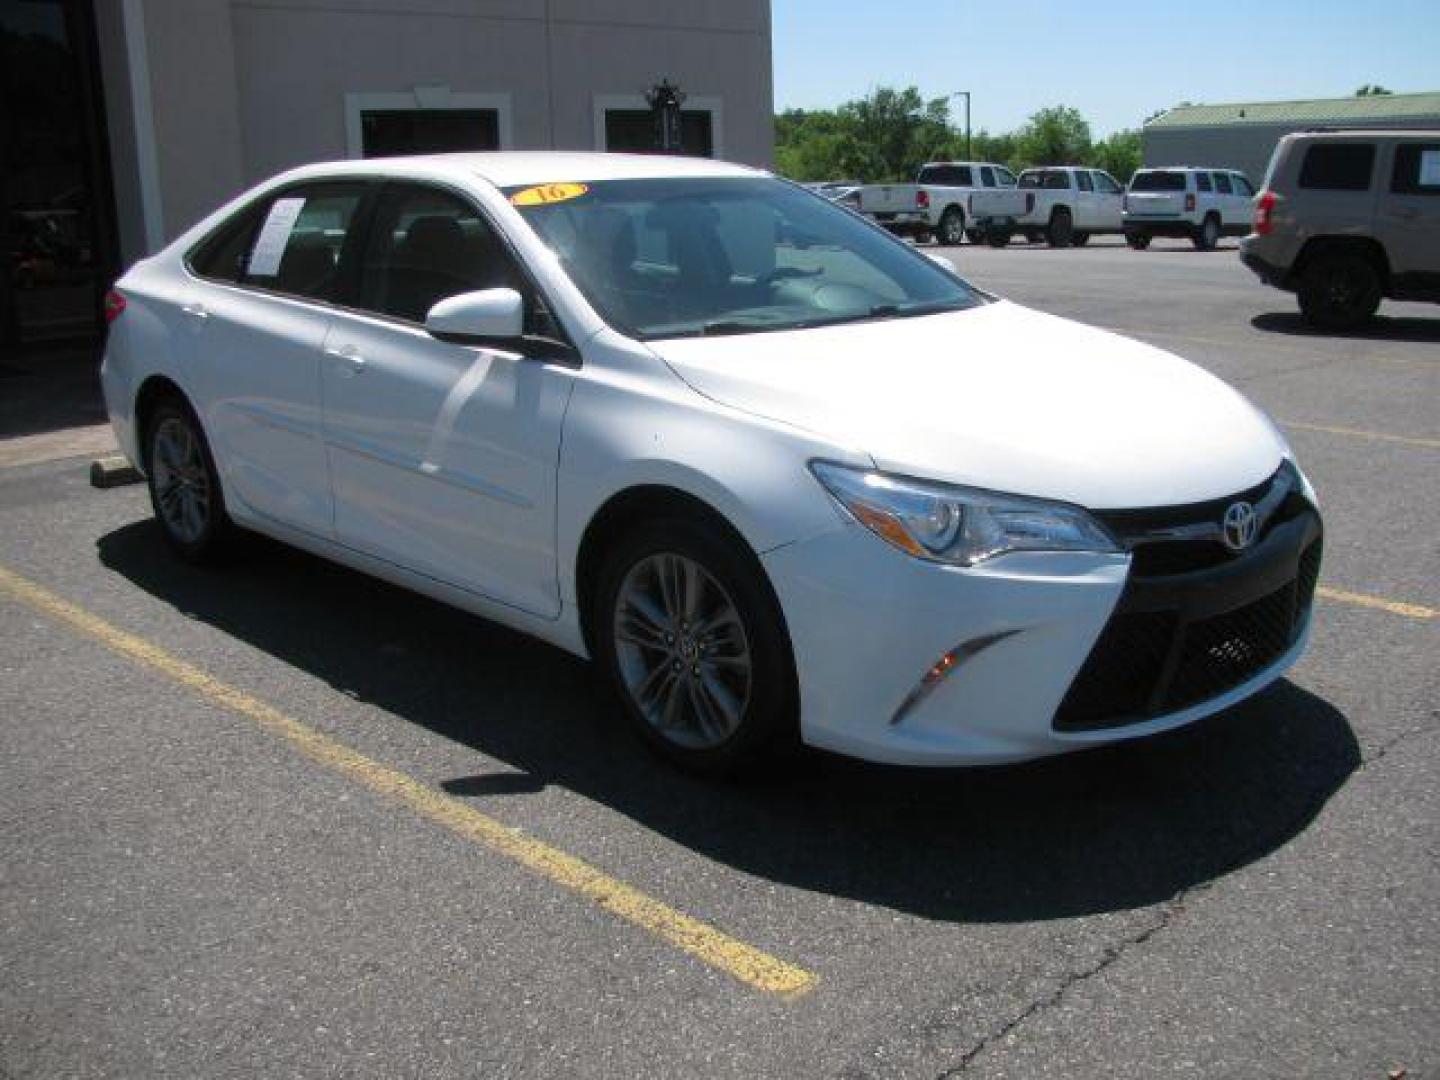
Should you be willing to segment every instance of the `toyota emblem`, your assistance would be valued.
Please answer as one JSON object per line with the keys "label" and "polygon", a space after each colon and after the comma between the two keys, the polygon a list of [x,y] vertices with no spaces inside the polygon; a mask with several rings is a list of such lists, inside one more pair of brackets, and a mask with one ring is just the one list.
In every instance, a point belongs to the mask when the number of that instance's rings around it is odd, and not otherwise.
{"label": "toyota emblem", "polygon": [[1224,513],[1221,524],[1221,540],[1225,547],[1234,552],[1245,551],[1254,541],[1258,531],[1259,521],[1254,507],[1247,501],[1238,501],[1228,506]]}

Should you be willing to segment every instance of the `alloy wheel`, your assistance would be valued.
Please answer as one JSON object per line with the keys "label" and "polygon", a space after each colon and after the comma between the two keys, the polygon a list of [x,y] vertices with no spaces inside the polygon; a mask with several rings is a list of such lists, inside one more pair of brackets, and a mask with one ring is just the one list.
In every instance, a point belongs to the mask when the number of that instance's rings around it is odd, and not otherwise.
{"label": "alloy wheel", "polygon": [[151,463],[156,504],[166,528],[182,543],[194,544],[203,536],[211,518],[211,486],[199,439],[189,425],[179,418],[171,416],[164,419],[156,429],[152,445]]}

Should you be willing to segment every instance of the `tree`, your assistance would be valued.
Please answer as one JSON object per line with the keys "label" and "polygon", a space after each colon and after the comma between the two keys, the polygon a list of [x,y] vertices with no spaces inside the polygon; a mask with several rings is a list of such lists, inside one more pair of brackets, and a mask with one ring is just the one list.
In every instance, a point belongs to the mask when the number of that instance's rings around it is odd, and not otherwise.
{"label": "tree", "polygon": [[1358,88],[1354,95],[1357,97],[1386,96],[1392,95],[1392,91],[1381,86],[1373,84],[1365,84]]}
{"label": "tree", "polygon": [[1105,139],[1094,145],[1087,163],[1108,173],[1123,185],[1127,183],[1132,175],[1140,166],[1142,158],[1141,134],[1138,130],[1128,129],[1115,132]]}
{"label": "tree", "polygon": [[1090,127],[1078,110],[1061,104],[1035,112],[1017,134],[1017,154],[1022,164],[1029,166],[1077,164],[1085,161],[1092,149]]}

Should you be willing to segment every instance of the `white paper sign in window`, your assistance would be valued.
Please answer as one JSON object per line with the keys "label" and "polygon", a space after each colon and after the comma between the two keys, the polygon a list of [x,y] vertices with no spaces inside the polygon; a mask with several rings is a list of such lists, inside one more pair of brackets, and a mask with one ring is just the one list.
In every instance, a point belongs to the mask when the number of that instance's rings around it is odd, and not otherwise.
{"label": "white paper sign in window", "polygon": [[271,208],[253,248],[248,268],[248,275],[252,277],[272,277],[277,275],[289,237],[306,201],[303,197],[279,198]]}
{"label": "white paper sign in window", "polygon": [[1440,150],[1427,150],[1421,151],[1418,184],[1423,187],[1440,187]]}

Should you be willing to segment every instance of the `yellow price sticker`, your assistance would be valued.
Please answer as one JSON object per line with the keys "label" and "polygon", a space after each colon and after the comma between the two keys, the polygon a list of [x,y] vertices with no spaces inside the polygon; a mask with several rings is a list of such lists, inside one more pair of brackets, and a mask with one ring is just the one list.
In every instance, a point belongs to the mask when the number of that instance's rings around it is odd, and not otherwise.
{"label": "yellow price sticker", "polygon": [[543,205],[572,200],[586,194],[589,190],[588,185],[580,183],[552,183],[528,188],[511,195],[510,202],[516,206],[530,206]]}

